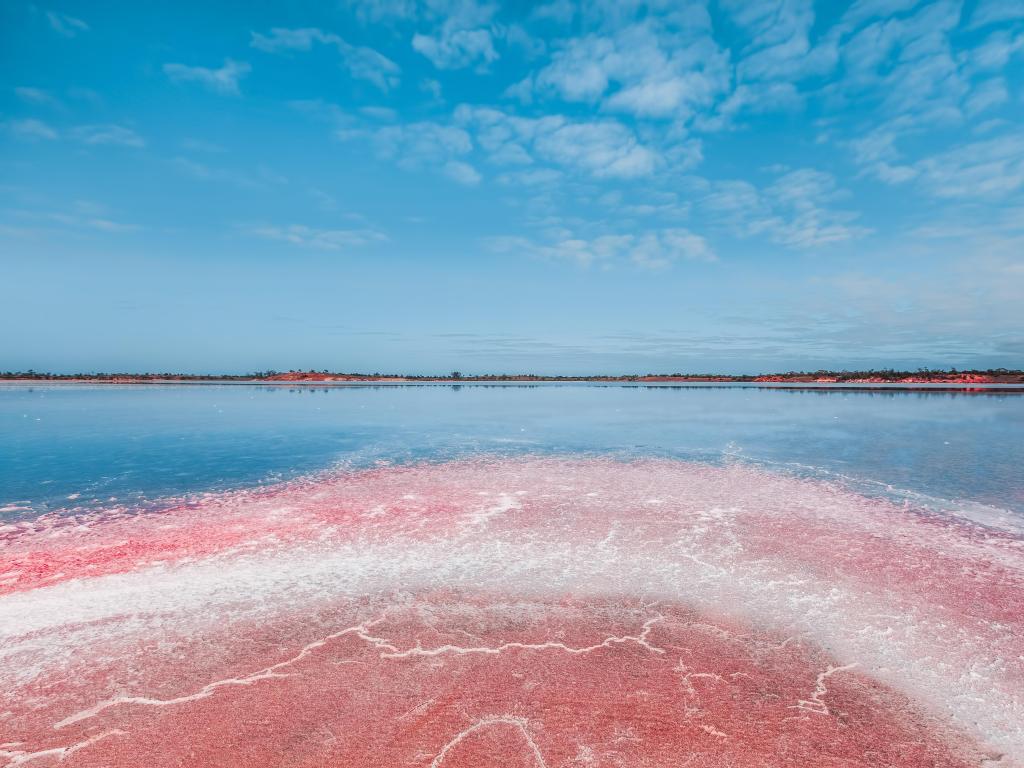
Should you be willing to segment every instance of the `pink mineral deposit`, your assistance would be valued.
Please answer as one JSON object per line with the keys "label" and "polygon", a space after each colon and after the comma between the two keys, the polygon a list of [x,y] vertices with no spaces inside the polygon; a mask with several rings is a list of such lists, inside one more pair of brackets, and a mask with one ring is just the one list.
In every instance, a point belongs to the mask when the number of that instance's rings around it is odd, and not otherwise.
{"label": "pink mineral deposit", "polygon": [[713,466],[667,460],[521,458],[468,460],[328,473],[267,489],[204,495],[154,512],[112,509],[88,515],[47,517],[0,530],[0,766],[558,766],[1019,766],[1024,755],[1024,541],[1020,533],[865,496],[828,482],[800,479],[745,466]]}

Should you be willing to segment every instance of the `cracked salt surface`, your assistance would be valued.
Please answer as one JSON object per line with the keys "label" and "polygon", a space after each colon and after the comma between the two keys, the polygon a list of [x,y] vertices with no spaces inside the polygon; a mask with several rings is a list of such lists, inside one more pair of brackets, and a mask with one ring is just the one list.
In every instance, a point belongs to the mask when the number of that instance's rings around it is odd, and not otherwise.
{"label": "cracked salt surface", "polygon": [[0,722],[7,766],[44,761],[83,765],[170,765],[187,751],[211,763],[315,765],[342,758],[352,765],[579,764],[580,754],[599,764],[679,765],[680,755],[694,755],[692,764],[793,765],[841,760],[854,765],[973,765],[1000,755],[1004,765],[1022,764],[1024,737],[1024,544],[1017,534],[921,513],[820,482],[796,479],[746,467],[717,467],[664,460],[522,458],[415,465],[322,476],[268,490],[209,495],[200,502],[153,515],[100,514],[83,521],[53,521],[7,534],[0,557],[0,708],[12,714]]}

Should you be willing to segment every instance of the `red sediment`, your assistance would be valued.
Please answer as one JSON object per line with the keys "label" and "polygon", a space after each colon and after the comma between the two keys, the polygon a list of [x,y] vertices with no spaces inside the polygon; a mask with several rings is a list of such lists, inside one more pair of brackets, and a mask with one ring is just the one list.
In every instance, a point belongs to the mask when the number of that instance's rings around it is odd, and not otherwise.
{"label": "red sediment", "polygon": [[833,376],[772,374],[754,377],[752,381],[762,383],[835,383],[856,384],[967,384],[1016,383],[1020,377],[1010,376],[1000,377],[982,374],[944,374],[937,376],[926,375],[891,378],[880,376],[861,376],[854,378],[841,378]]}
{"label": "red sediment", "polygon": [[323,382],[346,381],[405,381],[405,377],[395,376],[382,376],[352,375],[331,373],[305,372],[298,371],[294,372],[281,373],[261,378],[260,381],[276,382],[280,381],[289,382]]}
{"label": "red sediment", "polygon": [[[49,699],[66,708],[57,713],[32,711],[9,725],[11,737],[40,750],[83,743],[99,734],[110,734],[64,758],[70,766],[174,765],[521,766],[622,765],[677,766],[681,758],[735,766],[863,765],[921,767],[974,765],[983,754],[964,744],[960,734],[937,725],[903,695],[805,645],[748,626],[697,614],[677,606],[565,599],[525,605],[504,595],[431,594],[319,645],[303,656],[300,641],[318,643],[315,631],[295,626],[241,625],[215,640],[225,662],[204,664],[202,675],[153,664],[131,686],[157,692],[146,702],[122,702],[54,728],[50,719],[76,703],[51,690]],[[278,674],[240,684],[216,683],[271,668]],[[173,685],[161,690],[160,674],[173,676]],[[284,647],[274,647],[293,632],[300,634]],[[194,697],[206,686],[210,695]]]}

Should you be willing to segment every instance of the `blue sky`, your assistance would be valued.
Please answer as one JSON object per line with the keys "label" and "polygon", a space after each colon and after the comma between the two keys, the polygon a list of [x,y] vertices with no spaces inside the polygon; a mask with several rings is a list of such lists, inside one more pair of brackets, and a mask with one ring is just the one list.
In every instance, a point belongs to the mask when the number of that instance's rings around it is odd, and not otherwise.
{"label": "blue sky", "polygon": [[0,8],[0,271],[5,310],[0,330],[0,369],[237,371],[301,368],[402,372],[749,372],[825,367],[1024,366],[1024,4],[1020,0],[811,2],[807,0],[493,3],[452,0],[359,2],[5,3]]}

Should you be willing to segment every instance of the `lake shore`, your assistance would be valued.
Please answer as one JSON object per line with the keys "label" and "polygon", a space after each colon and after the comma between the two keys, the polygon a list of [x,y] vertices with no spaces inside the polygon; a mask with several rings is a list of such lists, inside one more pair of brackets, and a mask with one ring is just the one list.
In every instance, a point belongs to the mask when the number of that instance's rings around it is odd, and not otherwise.
{"label": "lake shore", "polygon": [[486,387],[491,386],[540,386],[582,384],[613,386],[636,386],[650,388],[679,388],[745,387],[763,389],[808,389],[826,391],[901,391],[979,393],[1024,393],[1024,377],[1000,377],[1008,380],[965,381],[961,379],[906,380],[858,379],[847,380],[768,377],[747,378],[711,377],[599,377],[577,378],[466,378],[344,377],[258,378],[181,377],[173,378],[135,376],[102,378],[0,378],[0,386],[30,386],[35,385],[80,386],[199,385],[295,387],[464,386]]}

